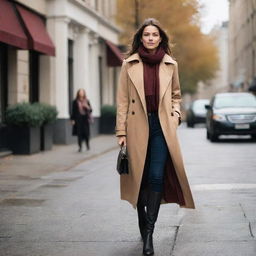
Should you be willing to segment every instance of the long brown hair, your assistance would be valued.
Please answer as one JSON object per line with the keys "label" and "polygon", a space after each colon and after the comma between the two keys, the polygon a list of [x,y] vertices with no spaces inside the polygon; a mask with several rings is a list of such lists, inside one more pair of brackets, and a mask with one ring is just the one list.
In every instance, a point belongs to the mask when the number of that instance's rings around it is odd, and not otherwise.
{"label": "long brown hair", "polygon": [[84,98],[85,101],[87,99],[85,90],[81,88],[79,89],[78,90],[76,96],[76,100],[80,99],[79,98],[79,92],[82,91],[83,91],[84,95],[83,99]]}
{"label": "long brown hair", "polygon": [[167,34],[162,27],[159,21],[154,18],[148,18],[144,20],[144,21],[138,29],[135,34],[134,34],[132,43],[131,48],[127,55],[129,56],[137,52],[139,47],[142,43],[141,42],[142,35],[145,27],[151,25],[157,27],[159,31],[160,35],[160,36],[162,39],[159,45],[160,46],[162,47],[167,54],[171,55],[171,51],[169,43],[169,39]]}

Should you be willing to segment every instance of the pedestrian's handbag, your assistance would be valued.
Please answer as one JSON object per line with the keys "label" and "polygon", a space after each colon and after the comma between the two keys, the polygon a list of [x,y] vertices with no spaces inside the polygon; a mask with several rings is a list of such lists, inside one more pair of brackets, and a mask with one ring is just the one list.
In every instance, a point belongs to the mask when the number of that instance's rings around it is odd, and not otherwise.
{"label": "pedestrian's handbag", "polygon": [[118,155],[117,162],[117,170],[120,175],[124,174],[128,174],[129,173],[128,168],[128,161],[127,150],[126,146],[121,146],[121,148]]}

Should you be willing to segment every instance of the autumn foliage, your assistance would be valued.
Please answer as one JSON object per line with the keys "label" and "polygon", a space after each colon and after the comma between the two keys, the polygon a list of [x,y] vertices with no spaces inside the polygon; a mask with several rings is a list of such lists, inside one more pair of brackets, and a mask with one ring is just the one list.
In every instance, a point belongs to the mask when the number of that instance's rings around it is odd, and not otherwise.
{"label": "autumn foliage", "polygon": [[145,18],[152,17],[158,19],[170,37],[172,53],[174,57],[179,63],[180,79],[181,81],[182,91],[191,93],[195,92],[199,81],[205,82],[210,79],[213,78],[218,68],[218,55],[217,50],[214,44],[214,38],[204,34],[200,30],[199,15],[198,11],[200,7],[197,0],[117,0],[117,14],[116,18],[119,25],[123,30],[120,36],[121,43],[125,45],[131,45],[132,37],[137,28],[138,23],[142,23]]}

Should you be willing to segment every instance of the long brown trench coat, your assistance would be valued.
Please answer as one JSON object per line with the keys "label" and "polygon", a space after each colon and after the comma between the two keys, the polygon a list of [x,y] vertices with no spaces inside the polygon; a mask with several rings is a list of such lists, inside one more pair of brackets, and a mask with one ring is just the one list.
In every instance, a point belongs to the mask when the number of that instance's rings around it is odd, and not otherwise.
{"label": "long brown trench coat", "polygon": [[[127,141],[127,146],[129,165],[129,175],[120,175],[121,195],[121,199],[126,200],[132,204],[135,209],[136,207],[146,158],[149,134],[149,129],[144,90],[143,64],[137,52],[124,60],[122,65],[117,93],[116,136],[126,135]],[[181,97],[177,62],[168,55],[166,53],[159,67],[159,78],[160,82],[159,103],[159,108],[158,112],[161,126],[169,149],[169,157],[166,164],[164,183],[164,194],[161,203],[176,203],[185,208],[195,208],[189,184],[186,175],[176,131],[179,121],[177,115],[173,113],[176,111],[180,113],[180,105]]]}

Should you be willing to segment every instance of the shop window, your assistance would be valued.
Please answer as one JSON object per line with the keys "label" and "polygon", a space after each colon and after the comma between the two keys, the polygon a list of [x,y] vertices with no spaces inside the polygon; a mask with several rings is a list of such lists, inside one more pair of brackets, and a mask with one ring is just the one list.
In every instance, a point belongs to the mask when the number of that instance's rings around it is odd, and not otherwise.
{"label": "shop window", "polygon": [[31,103],[38,102],[39,100],[39,53],[38,53],[34,51],[30,51],[29,58],[29,100]]}

